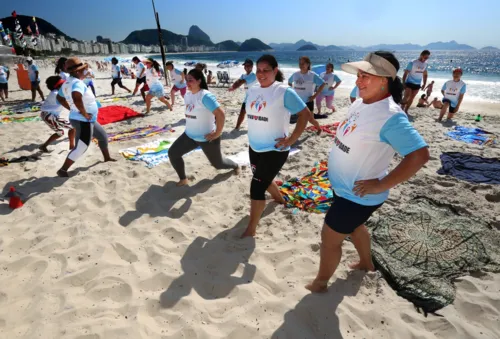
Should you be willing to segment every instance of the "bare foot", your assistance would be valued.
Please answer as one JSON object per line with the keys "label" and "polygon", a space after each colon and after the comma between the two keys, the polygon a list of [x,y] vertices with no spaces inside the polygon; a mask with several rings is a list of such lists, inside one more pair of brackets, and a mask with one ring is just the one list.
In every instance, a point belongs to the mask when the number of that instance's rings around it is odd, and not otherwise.
{"label": "bare foot", "polygon": [[373,264],[374,263],[366,264],[360,262],[356,262],[348,265],[349,268],[353,270],[361,270],[368,271],[372,272],[375,271],[375,268]]}
{"label": "bare foot", "polygon": [[41,145],[39,148],[39,150],[45,153],[49,153],[49,151],[45,145]]}
{"label": "bare foot", "polygon": [[74,149],[75,147],[75,145],[70,145],[69,148],[70,151]]}
{"label": "bare foot", "polygon": [[234,171],[235,175],[239,175],[241,172],[241,168],[238,164],[238,167],[234,169]]}
{"label": "bare foot", "polygon": [[61,169],[57,171],[57,175],[60,177],[69,177],[69,175],[66,170],[63,170]]}
{"label": "bare foot", "polygon": [[188,179],[182,179],[184,180],[180,180],[176,185],[176,186],[180,187],[188,184],[189,183]]}
{"label": "bare foot", "polygon": [[113,158],[108,158],[103,160],[105,161],[103,162],[116,162],[117,160]]}
{"label": "bare foot", "polygon": [[276,203],[284,205],[285,203],[286,205],[286,200],[282,197],[278,198],[280,199],[273,199]]}
{"label": "bare foot", "polygon": [[314,293],[323,293],[327,292],[328,288],[328,282],[326,281],[320,281],[315,279],[314,281],[306,285],[305,288]]}
{"label": "bare foot", "polygon": [[254,230],[250,230],[247,228],[243,234],[242,234],[240,238],[253,237],[256,235],[256,231]]}

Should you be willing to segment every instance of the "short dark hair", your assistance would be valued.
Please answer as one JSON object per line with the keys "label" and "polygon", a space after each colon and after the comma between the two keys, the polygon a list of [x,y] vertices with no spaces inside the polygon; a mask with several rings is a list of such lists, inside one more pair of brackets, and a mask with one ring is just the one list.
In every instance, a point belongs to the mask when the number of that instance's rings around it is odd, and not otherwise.
{"label": "short dark hair", "polygon": [[59,75],[55,75],[47,78],[45,82],[49,90],[51,91],[55,89],[56,89],[56,84],[62,79]]}
{"label": "short dark hair", "polygon": [[173,67],[173,61],[167,61],[165,65],[165,66],[169,66],[169,65]]}
{"label": "short dark hair", "polygon": [[118,64],[118,59],[115,57],[114,56],[111,60],[112,64]]}
{"label": "short dark hair", "polygon": [[422,56],[426,56],[431,54],[431,52],[430,51],[426,49],[427,50],[423,50],[421,53]]}
{"label": "short dark hair", "polygon": [[132,61],[136,61],[140,62],[140,59],[136,56],[132,58]]}
{"label": "short dark hair", "polygon": [[197,80],[201,81],[200,82],[200,88],[207,90],[208,90],[208,86],[204,75],[202,71],[202,70],[194,68],[195,69],[190,70],[188,74]]}
{"label": "short dark hair", "polygon": [[421,97],[421,99],[425,99],[426,95],[427,94],[422,94]]}

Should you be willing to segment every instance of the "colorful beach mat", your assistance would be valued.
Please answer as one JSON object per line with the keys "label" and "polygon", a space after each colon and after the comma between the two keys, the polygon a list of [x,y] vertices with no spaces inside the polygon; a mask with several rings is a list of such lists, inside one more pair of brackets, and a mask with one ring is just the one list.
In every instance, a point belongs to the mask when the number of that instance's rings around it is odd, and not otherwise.
{"label": "colorful beach mat", "polygon": [[[335,123],[323,125],[320,125],[320,126],[322,133],[324,133],[333,137],[335,137],[337,128],[338,128],[339,122],[335,122]],[[309,126],[311,127],[307,127],[306,130],[307,131],[317,132],[319,130],[314,126]]]}
{"label": "colorful beach mat", "polygon": [[0,118],[0,124],[17,123],[27,122],[34,121],[39,121],[41,120],[40,116],[36,115],[38,116],[19,117],[4,117]]}
{"label": "colorful beach mat", "polygon": [[500,272],[500,232],[493,229],[480,219],[474,219],[467,215],[463,215],[453,206],[441,204],[426,197],[420,197],[402,205],[396,209],[380,209],[378,218],[371,218],[366,224],[372,234],[372,254],[375,265],[397,294],[407,299],[426,312],[434,312],[452,303],[455,298],[455,278],[479,271]]}
{"label": "colorful beach mat", "polygon": [[26,113],[39,112],[41,108],[41,103],[35,102],[37,103],[28,103],[22,104],[7,108],[2,109],[1,107],[0,109],[0,115],[8,115],[21,114]]}
{"label": "colorful beach mat", "polygon": [[438,174],[445,175],[449,175],[459,179],[474,183],[496,184],[500,184],[500,160],[497,158],[486,158],[470,154],[458,152],[445,152],[441,154],[440,158],[442,166],[437,172]]}
{"label": "colorful beach mat", "polygon": [[333,200],[333,194],[328,177],[328,163],[326,160],[315,164],[311,171],[301,178],[293,178],[281,184],[280,191],[286,201],[286,206],[292,208],[298,208],[305,211],[315,213],[326,213],[328,210]]}
{"label": "colorful beach mat", "polygon": [[[176,139],[158,139],[160,140],[153,141],[137,147],[133,147],[121,150],[119,152],[122,156],[128,160],[135,161],[141,161],[145,162],[146,167],[151,168],[156,166],[169,160],[168,155],[168,151],[171,146]],[[196,148],[193,152],[201,150],[201,148]],[[185,155],[192,153],[191,152]]]}
{"label": "colorful beach mat", "polygon": [[[226,157],[241,166],[250,166],[250,163],[249,154],[248,150],[245,150],[233,155]],[[289,153],[289,157],[294,155],[301,151],[300,150],[300,149],[295,148],[291,148]]]}
{"label": "colorful beach mat", "polygon": [[125,106],[113,105],[99,108],[99,112],[98,119],[99,124],[104,125],[115,122],[121,121],[140,116],[142,116],[141,114]]}
{"label": "colorful beach mat", "polygon": [[445,134],[450,137],[456,140],[468,143],[480,145],[489,145],[494,144],[498,142],[498,137],[492,133],[486,131],[478,128],[470,127],[459,126],[455,126],[454,130],[446,132]]}
{"label": "colorful beach mat", "polygon": [[[156,126],[148,126],[146,127],[141,127],[121,132],[113,133],[108,133],[108,141],[109,143],[113,142],[117,142],[135,139],[139,139],[154,136],[174,130]],[[93,142],[98,142],[95,138]]]}

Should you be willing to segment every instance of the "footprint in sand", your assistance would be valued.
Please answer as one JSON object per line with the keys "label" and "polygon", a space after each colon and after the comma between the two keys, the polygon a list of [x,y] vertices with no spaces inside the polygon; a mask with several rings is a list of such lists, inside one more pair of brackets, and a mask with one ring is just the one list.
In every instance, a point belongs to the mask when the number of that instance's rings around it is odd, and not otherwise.
{"label": "footprint in sand", "polygon": [[486,194],[485,196],[486,200],[493,203],[497,203],[500,202],[500,192],[495,192],[497,193],[490,194]]}
{"label": "footprint in sand", "polygon": [[117,243],[113,245],[113,247],[122,260],[126,261],[130,263],[139,261],[137,255],[127,248],[121,244]]}

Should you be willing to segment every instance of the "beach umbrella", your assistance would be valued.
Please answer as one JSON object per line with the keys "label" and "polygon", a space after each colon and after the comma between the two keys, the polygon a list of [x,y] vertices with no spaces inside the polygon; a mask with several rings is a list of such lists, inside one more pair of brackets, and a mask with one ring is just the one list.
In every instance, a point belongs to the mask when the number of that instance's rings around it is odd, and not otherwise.
{"label": "beach umbrella", "polygon": [[216,66],[219,68],[228,68],[228,72],[230,76],[230,71],[229,69],[238,65],[239,63],[239,61],[233,60],[226,60],[221,62]]}
{"label": "beach umbrella", "polygon": [[311,70],[319,75],[320,74],[324,72],[326,72],[326,65],[316,65],[311,68]]}

